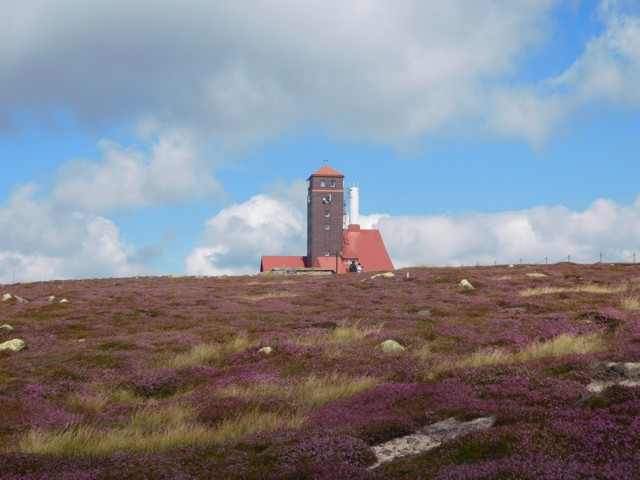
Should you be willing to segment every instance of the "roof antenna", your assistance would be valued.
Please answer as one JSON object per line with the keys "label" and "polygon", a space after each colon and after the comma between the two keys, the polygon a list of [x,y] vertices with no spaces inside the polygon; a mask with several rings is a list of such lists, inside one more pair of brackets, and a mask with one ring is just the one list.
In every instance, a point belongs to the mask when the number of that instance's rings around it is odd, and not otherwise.
{"label": "roof antenna", "polygon": [[327,164],[328,162],[328,160],[326,159],[324,159],[324,163]]}

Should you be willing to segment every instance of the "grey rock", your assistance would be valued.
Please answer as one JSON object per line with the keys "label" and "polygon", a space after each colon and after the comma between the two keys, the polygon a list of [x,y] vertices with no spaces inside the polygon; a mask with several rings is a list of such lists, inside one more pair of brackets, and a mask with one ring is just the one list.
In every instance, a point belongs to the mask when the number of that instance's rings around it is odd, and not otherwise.
{"label": "grey rock", "polygon": [[446,442],[474,431],[490,428],[496,420],[492,417],[482,417],[471,421],[465,422],[461,422],[453,418],[450,418],[425,427],[416,433],[394,439],[379,445],[372,447],[377,460],[371,469],[375,468],[383,463],[390,461],[394,459],[416,455],[432,449]]}

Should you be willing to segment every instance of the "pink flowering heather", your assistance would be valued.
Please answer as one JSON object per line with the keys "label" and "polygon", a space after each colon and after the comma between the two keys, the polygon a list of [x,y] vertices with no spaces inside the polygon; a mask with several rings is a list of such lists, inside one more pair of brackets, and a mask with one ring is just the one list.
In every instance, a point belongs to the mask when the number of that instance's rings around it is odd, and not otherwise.
{"label": "pink flowering heather", "polygon": [[[79,479],[153,478],[162,479],[241,478],[290,479],[306,478],[347,479],[435,478],[440,479],[638,479],[640,439],[640,368],[640,313],[640,265],[560,265],[540,266],[445,268],[417,268],[398,271],[393,278],[371,278],[372,274],[319,277],[260,275],[243,277],[185,278],[152,277],[48,282],[0,286],[1,291],[27,299],[28,303],[9,301],[0,304],[0,322],[14,328],[0,331],[0,343],[17,337],[26,341],[28,350],[0,354],[0,477],[12,479]],[[492,416],[494,426],[452,439],[422,454],[398,458],[370,469],[377,462],[371,447],[419,431],[423,427],[452,417],[460,421]],[[406,349],[399,353],[384,353],[379,345],[390,338]],[[459,287],[463,277],[474,285],[473,291]]]}

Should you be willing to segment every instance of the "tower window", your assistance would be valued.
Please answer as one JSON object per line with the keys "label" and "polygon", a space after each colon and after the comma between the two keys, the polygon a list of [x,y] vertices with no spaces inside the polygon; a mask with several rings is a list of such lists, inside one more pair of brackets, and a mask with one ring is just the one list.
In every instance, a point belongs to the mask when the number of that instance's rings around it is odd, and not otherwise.
{"label": "tower window", "polygon": [[325,217],[330,217],[330,210],[325,210]]}
{"label": "tower window", "polygon": [[330,224],[325,224],[325,230],[330,230]]}
{"label": "tower window", "polygon": [[326,257],[330,256],[330,252],[329,251],[325,251],[325,255]]}
{"label": "tower window", "polygon": [[320,182],[320,186],[323,187],[327,186],[326,185],[326,184],[325,180],[321,180]]}
{"label": "tower window", "polygon": [[331,180],[330,182],[330,186],[333,188],[335,188],[336,184],[335,180]]}

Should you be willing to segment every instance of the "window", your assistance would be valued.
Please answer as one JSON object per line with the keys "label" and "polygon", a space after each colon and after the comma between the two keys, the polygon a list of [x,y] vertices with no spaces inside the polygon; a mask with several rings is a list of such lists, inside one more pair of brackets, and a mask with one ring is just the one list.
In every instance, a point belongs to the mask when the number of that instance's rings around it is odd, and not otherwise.
{"label": "window", "polygon": [[325,217],[330,217],[330,210],[325,210]]}
{"label": "window", "polygon": [[331,180],[330,182],[330,186],[333,188],[335,188],[336,184],[335,180]]}
{"label": "window", "polygon": [[330,224],[325,224],[325,230],[330,230]]}
{"label": "window", "polygon": [[323,187],[327,186],[326,185],[326,184],[325,180],[321,180],[320,182],[320,186]]}
{"label": "window", "polygon": [[326,257],[330,256],[330,252],[329,251],[325,251],[325,255]]}

